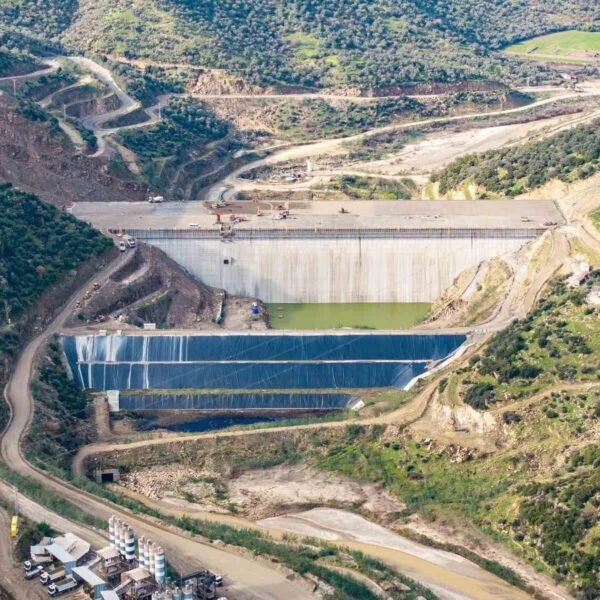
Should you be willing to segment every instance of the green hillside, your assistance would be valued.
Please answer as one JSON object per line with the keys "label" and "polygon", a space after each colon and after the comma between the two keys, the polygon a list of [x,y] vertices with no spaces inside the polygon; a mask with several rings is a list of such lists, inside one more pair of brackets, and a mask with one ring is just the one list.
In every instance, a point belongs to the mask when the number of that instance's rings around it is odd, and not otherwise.
{"label": "green hillside", "polygon": [[[8,184],[0,184],[0,388],[4,385],[12,363],[20,347],[25,340],[33,323],[37,325],[52,312],[52,302],[63,300],[63,294],[54,288],[55,295],[44,309],[37,310],[35,316],[26,313],[50,286],[66,286],[78,276],[78,267],[85,261],[106,251],[113,244],[110,240],[84,223],[29,194],[16,190]],[[6,416],[5,406],[3,401],[0,405],[0,430]]]}
{"label": "green hillside", "polygon": [[594,63],[596,59],[595,55],[600,51],[600,32],[576,31],[564,31],[527,40],[513,45],[506,49],[506,53],[522,55],[530,59],[541,60],[552,60],[560,62],[587,63]]}
{"label": "green hillside", "polygon": [[434,179],[439,180],[441,193],[458,188],[467,181],[472,182],[494,194],[515,196],[538,187],[555,178],[568,182],[589,177],[600,169],[600,121],[595,121],[589,125],[583,125],[560,133],[548,139],[488,152],[463,156],[444,168]]}
{"label": "green hillside", "polygon": [[316,86],[348,84],[365,88],[394,86],[409,82],[452,82],[476,78],[494,79],[533,75],[541,67],[502,55],[498,50],[511,43],[553,31],[594,26],[595,8],[584,0],[553,0],[543,3],[520,0],[345,0],[209,0],[201,3],[195,0],[100,0],[96,2],[51,0],[41,3],[30,0],[0,0],[0,21],[17,29],[62,43],[74,50],[241,70],[250,81]]}

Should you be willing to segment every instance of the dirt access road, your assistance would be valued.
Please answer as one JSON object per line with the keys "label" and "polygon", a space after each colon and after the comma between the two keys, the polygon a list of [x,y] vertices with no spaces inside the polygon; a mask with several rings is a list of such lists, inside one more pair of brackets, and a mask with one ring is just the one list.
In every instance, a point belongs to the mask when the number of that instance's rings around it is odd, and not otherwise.
{"label": "dirt access road", "polygon": [[[600,95],[600,89],[595,87],[583,92],[569,92],[543,99],[521,107],[495,111],[426,119],[400,124],[392,124],[376,128],[350,136],[326,139],[315,142],[289,147],[274,153],[267,157],[250,163],[236,170],[220,181],[211,186],[207,194],[209,198],[217,196],[224,198],[231,197],[232,192],[238,189],[261,189],[260,184],[239,180],[242,174],[257,168],[287,161],[310,158],[321,155],[329,155],[345,151],[344,145],[354,143],[382,133],[393,131],[411,129],[438,123],[462,122],[481,117],[490,117],[517,114],[547,105],[569,99]],[[293,185],[282,185],[280,189],[293,190]],[[222,193],[223,189],[227,189],[226,194]]]}
{"label": "dirt access road", "polygon": [[[280,567],[204,543],[184,534],[139,517],[35,469],[23,457],[20,444],[33,416],[34,404],[30,391],[30,387],[35,357],[48,338],[59,331],[66,318],[73,312],[76,299],[75,295],[44,332],[28,344],[20,358],[5,391],[5,397],[11,409],[11,421],[2,436],[1,447],[2,458],[11,469],[41,483],[47,488],[91,515],[107,520],[113,513],[125,520],[140,534],[157,541],[162,545],[175,568],[185,573],[204,567],[223,575],[228,583],[227,590],[228,597],[240,600],[280,600],[313,598],[312,586],[303,580],[288,578],[288,573]],[[127,256],[120,256],[90,282],[86,282],[86,287],[95,282],[102,283],[125,262]],[[36,506],[38,516],[33,518],[55,519],[56,515]],[[74,526],[67,523],[69,530],[73,530]],[[0,488],[0,492],[6,492],[6,488]]]}

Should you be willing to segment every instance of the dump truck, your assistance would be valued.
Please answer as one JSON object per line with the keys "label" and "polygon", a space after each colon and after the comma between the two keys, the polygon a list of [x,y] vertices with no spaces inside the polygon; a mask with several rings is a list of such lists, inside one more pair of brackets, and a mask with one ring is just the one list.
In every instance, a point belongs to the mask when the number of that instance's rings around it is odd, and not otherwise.
{"label": "dump truck", "polygon": [[43,571],[43,567],[40,565],[33,564],[31,568],[25,571],[24,575],[25,579],[29,580],[32,579],[37,576]]}
{"label": "dump truck", "polygon": [[48,592],[49,596],[53,597],[61,595],[71,591],[77,588],[79,584],[74,578],[68,577],[56,583],[50,584],[48,588]]}
{"label": "dump truck", "polygon": [[60,567],[53,570],[43,570],[40,576],[40,581],[43,585],[47,585],[52,584],[58,582],[65,577],[66,573],[64,568]]}

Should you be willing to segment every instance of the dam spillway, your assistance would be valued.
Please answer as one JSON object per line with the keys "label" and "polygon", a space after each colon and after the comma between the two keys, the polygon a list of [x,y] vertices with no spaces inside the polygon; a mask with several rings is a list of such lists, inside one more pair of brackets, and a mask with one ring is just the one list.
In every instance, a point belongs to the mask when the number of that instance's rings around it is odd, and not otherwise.
{"label": "dam spillway", "polygon": [[152,230],[130,229],[127,233],[160,249],[204,283],[238,296],[257,297],[268,303],[406,303],[431,302],[441,295],[461,272],[487,260],[517,251],[527,242],[543,234],[544,228],[472,229],[455,229],[428,228],[424,229],[318,230],[282,229],[238,230],[232,237],[222,238],[215,230]]}
{"label": "dam spillway", "polygon": [[74,381],[80,388],[100,390],[256,390],[279,393],[283,390],[329,390],[390,387],[404,387],[411,379],[425,372],[431,363],[442,360],[458,349],[466,339],[462,334],[390,334],[360,333],[313,334],[210,334],[189,335],[97,335],[61,336],[62,346]]}

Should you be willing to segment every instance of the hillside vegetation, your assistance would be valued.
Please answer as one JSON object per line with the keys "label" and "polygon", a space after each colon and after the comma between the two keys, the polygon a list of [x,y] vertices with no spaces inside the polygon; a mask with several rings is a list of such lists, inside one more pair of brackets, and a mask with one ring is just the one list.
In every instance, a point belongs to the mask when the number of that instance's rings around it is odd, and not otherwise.
{"label": "hillside vegetation", "polygon": [[2,50],[0,45],[0,78],[9,76],[26,74],[34,71],[40,68],[40,64],[27,54],[5,50]]}
{"label": "hillside vegetation", "polygon": [[[600,596],[600,379],[598,307],[586,301],[591,290],[600,284],[600,272],[595,271],[588,282],[575,290],[569,290],[563,281],[555,282],[530,316],[497,335],[480,355],[439,383],[437,397],[432,403],[424,438],[418,427],[401,429],[396,425],[363,426],[356,424],[332,428],[272,432],[212,440],[197,440],[165,446],[134,448],[111,455],[98,455],[91,464],[119,464],[131,471],[156,464],[180,463],[201,469],[215,468],[222,472],[267,468],[277,464],[302,462],[321,469],[341,473],[358,481],[378,483],[406,504],[406,510],[394,516],[392,526],[404,528],[416,512],[433,524],[452,524],[461,535],[473,525],[537,568],[570,586],[578,599],[595,600]],[[455,410],[469,416],[442,426],[433,416],[440,404],[451,414]],[[523,584],[515,574],[495,563],[485,565],[518,586]],[[486,449],[482,449],[474,441],[480,438]]]}
{"label": "hillside vegetation", "polygon": [[596,121],[588,125],[583,125],[560,133],[548,139],[488,152],[463,156],[446,167],[432,179],[440,181],[440,192],[445,193],[460,186],[467,181],[474,183],[486,190],[495,194],[514,196],[538,187],[555,178],[568,182],[589,177],[596,173],[600,167],[600,121]]}
{"label": "hillside vegetation", "polygon": [[193,0],[81,0],[37,2],[33,0],[3,0],[0,4],[0,21],[19,31],[36,34],[74,49],[168,62],[177,62],[243,71],[248,80],[265,83],[317,86],[345,84],[365,88],[397,86],[407,82],[451,82],[474,78],[494,79],[535,74],[539,67],[504,56],[496,50],[510,43],[552,31],[593,26],[596,15],[592,4],[583,0],[553,0],[544,3],[504,0],[454,0],[438,1],[404,0],[392,3],[387,0],[212,0],[204,2]]}
{"label": "hillside vegetation", "polygon": [[[39,326],[48,314],[52,301],[36,315],[26,315],[27,311],[34,305],[51,286],[66,284],[78,275],[78,267],[90,258],[101,255],[111,247],[112,242],[84,223],[29,194],[16,190],[8,184],[0,184],[0,387],[3,387],[16,354],[34,325]],[[3,402],[0,407],[0,429],[5,417],[5,407]],[[55,293],[55,299],[61,299],[62,293]]]}

